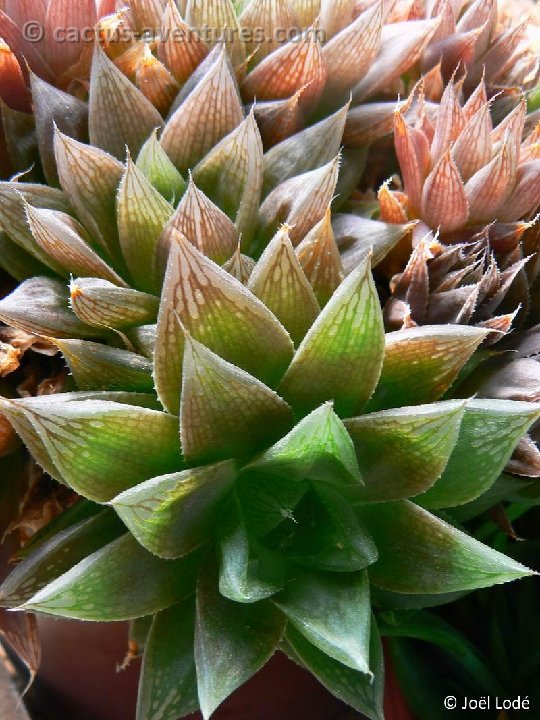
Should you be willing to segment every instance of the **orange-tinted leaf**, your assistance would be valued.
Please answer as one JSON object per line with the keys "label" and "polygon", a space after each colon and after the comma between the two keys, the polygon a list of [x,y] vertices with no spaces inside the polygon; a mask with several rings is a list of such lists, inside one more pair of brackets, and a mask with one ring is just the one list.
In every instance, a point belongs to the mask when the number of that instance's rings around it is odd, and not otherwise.
{"label": "orange-tinted leaf", "polygon": [[434,229],[441,228],[442,231],[449,231],[460,227],[467,222],[469,211],[467,196],[460,174],[448,150],[439,160],[425,182],[422,197],[422,217],[427,224]]}
{"label": "orange-tinted leaf", "polygon": [[194,30],[182,19],[174,0],[168,0],[163,17],[161,29],[161,38],[157,49],[158,57],[180,84],[184,84],[208,54],[207,47]]}

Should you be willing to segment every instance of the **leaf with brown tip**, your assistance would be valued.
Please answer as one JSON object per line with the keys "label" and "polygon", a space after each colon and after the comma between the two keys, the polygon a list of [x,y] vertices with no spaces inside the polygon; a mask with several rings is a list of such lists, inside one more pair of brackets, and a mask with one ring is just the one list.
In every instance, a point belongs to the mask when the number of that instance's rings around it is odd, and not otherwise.
{"label": "leaf with brown tip", "polygon": [[136,156],[146,140],[155,128],[162,126],[163,122],[160,114],[149,101],[107,57],[99,44],[96,44],[90,81],[89,112],[89,134],[91,143],[121,160],[125,157],[126,144],[132,154]]}
{"label": "leaf with brown tip", "polygon": [[159,300],[153,296],[130,288],[120,287],[107,281],[94,278],[78,278],[70,281],[70,305],[75,314],[85,323],[99,327],[121,329],[156,322]]}
{"label": "leaf with brown tip", "polygon": [[321,307],[324,307],[344,278],[344,269],[331,224],[331,208],[329,207],[323,219],[313,228],[296,248],[296,255],[301,266],[313,289],[315,295]]}
{"label": "leaf with brown tip", "polygon": [[299,263],[289,238],[289,228],[285,225],[271,241],[261,256],[250,277],[248,288],[256,296],[269,308],[288,331],[295,345],[299,345],[320,312],[320,308],[314,293]]}
{"label": "leaf with brown tip", "polygon": [[323,310],[302,342],[279,388],[281,392],[299,414],[304,415],[327,400],[334,401],[337,414],[343,417],[348,417],[360,411],[371,396],[379,378],[383,361],[384,331],[379,299],[372,279],[370,262],[368,258],[345,279]]}
{"label": "leaf with brown tip", "polygon": [[162,134],[161,143],[164,150],[181,173],[185,172],[199,161],[222,139],[236,128],[244,118],[236,83],[226,54],[223,49],[216,58],[206,68],[206,72],[169,119]]}
{"label": "leaf with brown tip", "polygon": [[199,464],[234,458],[246,459],[255,453],[266,448],[290,430],[294,422],[291,409],[275,392],[251,375],[224,360],[197,341],[187,337],[185,345],[182,378],[182,396],[180,412],[182,450],[187,462]]}
{"label": "leaf with brown tip", "polygon": [[171,107],[177,95],[180,88],[179,84],[163,63],[153,55],[148,45],[145,43],[145,51],[143,55],[137,63],[135,77],[137,87],[146,98],[159,112],[163,117],[167,114]]}
{"label": "leaf with brown tip", "polygon": [[462,367],[487,335],[487,331],[478,328],[455,325],[446,326],[428,326],[403,330],[387,334],[385,340],[385,358],[380,381],[373,397],[366,408],[368,412],[409,405],[433,402],[442,396],[453,383]]}
{"label": "leaf with brown tip", "polygon": [[250,242],[257,224],[263,179],[263,146],[253,112],[251,112],[245,120],[231,133],[220,142],[194,169],[193,176],[199,188],[235,222],[235,227],[246,243]]}
{"label": "leaf with brown tip", "polygon": [[178,323],[178,317],[190,334],[224,359],[240,367],[271,386],[278,382],[291,359],[293,348],[289,335],[272,313],[244,286],[202,254],[186,239],[178,234],[171,246],[158,320],[154,375],[159,396],[165,407],[173,412],[178,406],[180,395],[181,361],[184,344],[183,332]]}
{"label": "leaf with brown tip", "polygon": [[146,292],[154,292],[157,288],[155,283],[156,269],[155,265],[158,242],[164,227],[173,214],[174,209],[150,183],[128,156],[126,171],[119,187],[117,199],[117,217],[120,246],[131,276],[137,287]]}

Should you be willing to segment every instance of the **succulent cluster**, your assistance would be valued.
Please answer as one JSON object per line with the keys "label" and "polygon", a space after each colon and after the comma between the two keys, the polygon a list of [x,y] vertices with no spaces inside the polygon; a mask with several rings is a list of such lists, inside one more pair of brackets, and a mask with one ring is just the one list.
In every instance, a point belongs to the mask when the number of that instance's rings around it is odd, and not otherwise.
{"label": "succulent cluster", "polygon": [[[511,330],[520,304],[533,289],[537,271],[526,267],[527,256],[538,249],[532,216],[540,202],[538,135],[512,85],[528,90],[538,81],[538,58],[527,40],[525,24],[509,27],[494,1],[417,3],[308,0],[65,2],[6,1],[0,14],[3,146],[2,167],[17,175],[0,184],[0,265],[21,284],[0,301],[0,320],[13,330],[3,338],[3,374],[17,368],[25,350],[59,351],[71,373],[59,393],[0,397],[6,454],[17,449],[13,428],[43,472],[81,498],[28,541],[17,557],[21,560],[0,587],[0,606],[93,621],[134,620],[145,637],[137,720],[173,719],[200,708],[206,718],[280,648],[315,675],[330,691],[372,719],[383,718],[384,674],[378,608],[434,605],[453,595],[530,575],[532,570],[472,537],[458,521],[459,510],[493,492],[505,467],[534,476],[534,444],[524,436],[540,416],[538,396],[519,398],[481,391],[474,372],[490,353],[483,348]],[[402,167],[403,193],[383,187],[369,209],[357,191],[365,168],[385,152]],[[53,29],[95,27],[95,40],[60,44]],[[30,43],[21,30],[28,20],[43,24],[42,42]],[[495,126],[491,109],[506,107],[516,106]],[[278,41],[279,29],[298,32],[294,39]],[[395,156],[387,143],[395,128]]]}

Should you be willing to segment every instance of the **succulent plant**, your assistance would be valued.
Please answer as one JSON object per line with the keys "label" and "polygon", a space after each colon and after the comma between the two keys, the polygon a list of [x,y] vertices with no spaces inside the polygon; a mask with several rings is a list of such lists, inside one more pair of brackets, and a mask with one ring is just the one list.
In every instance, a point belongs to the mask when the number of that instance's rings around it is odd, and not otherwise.
{"label": "succulent plant", "polygon": [[[479,397],[475,368],[486,356],[478,348],[509,330],[517,304],[498,318],[492,315],[501,304],[515,302],[515,279],[523,270],[529,215],[538,204],[537,129],[522,143],[525,103],[492,128],[488,95],[519,75],[525,90],[538,72],[526,43],[510,67],[500,51],[523,30],[501,30],[494,3],[476,1],[467,9],[438,2],[425,13],[408,4],[288,0],[153,2],[131,0],[125,9],[105,0],[70,22],[74,27],[97,23],[97,43],[74,43],[68,55],[46,32],[43,46],[28,54],[19,27],[39,9],[46,29],[68,23],[66,3],[4,3],[0,29],[6,37],[2,115],[6,166],[34,174],[0,183],[0,265],[21,284],[0,302],[0,320],[12,329],[5,342],[6,370],[30,347],[57,348],[71,373],[54,394],[14,399],[12,392],[0,398],[6,452],[15,441],[6,419],[44,472],[81,499],[28,541],[17,556],[21,561],[0,587],[0,606],[97,622],[131,620],[145,647],[137,720],[172,719],[200,708],[206,718],[280,648],[315,675],[331,692],[371,718],[382,718],[384,671],[378,623],[387,628],[379,608],[433,605],[457,594],[530,575],[530,569],[475,539],[453,516],[497,489],[506,464],[533,457],[525,434],[540,416],[537,399]],[[381,190],[379,221],[363,217],[351,201],[363,172],[369,145],[392,132],[407,194]],[[470,204],[453,158],[460,138],[483,132]],[[458,209],[437,180],[449,171],[465,200]],[[394,278],[384,316],[371,268],[378,277]],[[487,74],[471,95],[469,79],[483,63]],[[277,42],[276,29],[303,31],[294,41]],[[270,42],[261,45],[252,38],[261,26]],[[485,189],[497,167],[504,179]],[[216,42],[203,42],[205,25]],[[25,56],[32,71],[27,91]]]}

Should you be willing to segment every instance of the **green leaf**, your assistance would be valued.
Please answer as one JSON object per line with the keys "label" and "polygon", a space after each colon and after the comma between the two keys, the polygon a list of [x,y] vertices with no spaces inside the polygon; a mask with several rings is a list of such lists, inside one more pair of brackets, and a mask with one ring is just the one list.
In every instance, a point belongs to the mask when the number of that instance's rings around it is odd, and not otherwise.
{"label": "green leaf", "polygon": [[7,324],[37,335],[60,338],[90,337],[101,334],[96,329],[81,322],[69,307],[69,299],[66,285],[60,281],[43,277],[34,277],[22,283],[17,289],[0,301],[0,319]]}
{"label": "green leaf", "polygon": [[289,477],[280,478],[273,475],[245,472],[240,476],[237,490],[243,507],[248,530],[258,536],[267,535],[285,520],[294,518],[294,510],[309,488],[309,483],[305,481],[291,482]]}
{"label": "green leaf", "polygon": [[312,673],[331,693],[351,706],[372,720],[383,720],[384,662],[381,641],[374,619],[371,624],[371,630],[369,656],[369,666],[373,676],[354,670],[331,658],[313,645],[292,625],[288,626],[286,637],[288,646],[287,651],[291,650],[292,659],[298,661]]}
{"label": "green leaf", "polygon": [[250,242],[257,225],[263,178],[263,146],[259,131],[252,111],[244,121],[211,150],[193,171],[194,180],[210,199],[224,211],[235,223],[236,228],[245,242]]}
{"label": "green leaf", "polygon": [[166,154],[157,138],[157,132],[155,129],[141,149],[136,161],[136,166],[144,175],[155,189],[171,204],[176,205],[186,190],[187,183]]}
{"label": "green leaf", "polygon": [[361,570],[376,561],[378,556],[377,549],[371,537],[360,524],[354,511],[346,499],[339,493],[328,487],[319,486],[316,490],[306,494],[299,504],[289,522],[295,532],[288,555],[293,560],[307,567],[319,570],[349,573]]}
{"label": "green leaf", "polygon": [[144,616],[160,611],[193,594],[201,556],[198,551],[177,560],[164,560],[156,557],[144,549],[130,534],[126,533],[83,560],[37,593],[19,608],[26,611],[39,612],[82,620],[103,621],[122,621]]}
{"label": "green leaf", "polygon": [[195,468],[176,473],[153,478],[125,491],[110,502],[127,527],[146,549],[163,558],[175,558],[183,556],[206,540],[211,535],[220,516],[224,501],[231,489],[236,474],[233,462],[224,462],[218,464]]}
{"label": "green leaf", "polygon": [[[54,148],[60,184],[76,214],[95,242],[116,260],[120,257],[116,218],[116,195],[118,186],[124,172],[124,165],[107,153],[98,148],[83,144],[57,131],[54,140]],[[37,204],[29,200],[33,206]]]}
{"label": "green leaf", "polygon": [[0,606],[14,607],[23,603],[49,583],[89,555],[95,552],[121,535],[123,530],[122,524],[112,511],[106,509],[96,515],[57,532],[36,549],[14,568],[0,587]]}
{"label": "green leaf", "polygon": [[195,609],[193,599],[190,598],[157,614],[154,618],[146,643],[141,671],[136,720],[173,720],[198,710],[197,683],[194,655],[194,637]]}
{"label": "green leaf", "polygon": [[429,405],[378,412],[344,421],[345,426],[355,445],[360,471],[364,480],[365,488],[359,488],[356,495],[362,501],[379,501],[399,499],[416,495],[431,487],[443,471],[455,447],[464,411],[464,403],[459,401],[449,401]]}
{"label": "green leaf", "polygon": [[203,716],[206,720],[225,699],[266,664],[278,646],[285,628],[285,617],[268,601],[247,604],[235,603],[219,595],[216,572],[206,565],[200,574],[197,591],[197,613],[195,635],[195,655],[197,674],[199,702]]}
{"label": "green leaf", "polygon": [[182,450],[187,462],[197,464],[232,458],[246,458],[268,446],[289,429],[293,423],[293,416],[288,404],[272,390],[254,377],[221,358],[203,345],[188,336],[185,341],[180,418]]}
{"label": "green leaf", "polygon": [[361,480],[353,444],[345,427],[333,410],[331,403],[327,403],[311,413],[297,424],[290,433],[249,465],[246,469],[280,476],[293,480],[302,480],[306,478],[341,485],[345,482],[357,485]]}
{"label": "green leaf", "polygon": [[431,489],[416,499],[419,504],[427,508],[438,508],[451,507],[464,504],[478,497],[492,486],[510,458],[515,447],[534,421],[540,417],[540,405],[528,403],[499,400],[470,400],[466,407],[457,445],[443,474]]}
{"label": "green leaf", "polygon": [[80,340],[56,340],[55,343],[62,353],[76,382],[77,387],[81,390],[112,390],[119,389],[137,392],[153,392],[152,364],[149,360],[135,353],[115,348],[99,343]]}
{"label": "green leaf", "polygon": [[[178,420],[170,415],[141,407],[128,406],[115,402],[96,400],[49,402],[47,396],[43,396],[29,405],[19,401],[2,400],[2,410],[14,425],[38,462],[48,468],[49,463],[54,468],[53,477],[60,475],[63,480],[80,494],[99,502],[106,502],[122,491],[153,476],[177,470],[182,464],[178,434]],[[31,431],[16,420],[20,412]],[[47,463],[41,462],[44,455]]]}
{"label": "green leaf", "polygon": [[178,317],[191,335],[225,360],[236,365],[271,386],[276,384],[290,361],[293,350],[292,342],[287,332],[271,312],[240,283],[197,250],[192,244],[179,237],[171,247],[158,320],[155,361],[155,379],[159,397],[169,412],[177,411],[180,395],[181,365],[184,343],[184,334],[178,322]]}
{"label": "green leaf", "polygon": [[333,400],[338,415],[347,417],[359,412],[371,396],[379,378],[383,361],[384,331],[379,299],[372,278],[369,260],[367,260],[345,279],[323,310],[300,345],[280,386],[280,391],[299,413],[304,415],[327,400]]}
{"label": "green leaf", "polygon": [[369,570],[371,582],[391,591],[416,594],[445,593],[491,586],[533,574],[531,570],[490,548],[419,507],[408,501],[398,501],[356,508],[358,515],[373,537],[379,552],[379,559]]}
{"label": "green leaf", "polygon": [[155,282],[156,270],[155,266],[158,241],[165,225],[172,216],[174,209],[152,185],[128,156],[126,170],[119,187],[117,201],[117,216],[120,245],[130,273],[137,287],[146,292],[156,291]]}
{"label": "green leaf", "polygon": [[220,566],[219,589],[223,596],[233,601],[243,603],[252,603],[270,597],[283,588],[283,578],[282,565],[273,554],[266,551],[260,546],[253,552],[252,544],[248,536],[244,519],[238,500],[235,498],[228,511],[226,519],[220,531],[220,553],[221,561]]}
{"label": "green leaf", "polygon": [[369,649],[371,622],[371,609],[367,573],[346,574],[305,572],[299,570],[294,573],[294,579],[287,583],[286,588],[273,601],[284,612],[290,622],[301,634],[321,651],[335,660],[359,672],[371,674],[369,664]]}
{"label": "green leaf", "polygon": [[481,328],[453,325],[445,326],[424,326],[390,333],[386,335],[384,363],[379,384],[366,409],[369,412],[408,405],[416,405],[433,402],[442,396],[452,384],[463,366],[485,337],[487,332]]}
{"label": "green leaf", "polygon": [[319,305],[312,288],[299,263],[290,240],[288,226],[283,226],[271,241],[251,273],[248,284],[248,289],[269,308],[288,331],[295,344],[299,345],[320,312]]}
{"label": "green leaf", "polygon": [[136,87],[106,55],[99,43],[95,43],[95,48],[90,79],[89,110],[89,132],[91,144],[106,151],[121,160],[125,157],[126,146],[135,157],[152,131],[163,126],[163,121],[158,111]]}
{"label": "green leaf", "polygon": [[94,278],[78,278],[70,282],[70,305],[77,316],[85,323],[99,327],[122,329],[149,323],[156,322],[159,303],[158,299],[152,295],[128,288],[119,287],[107,281]]}

